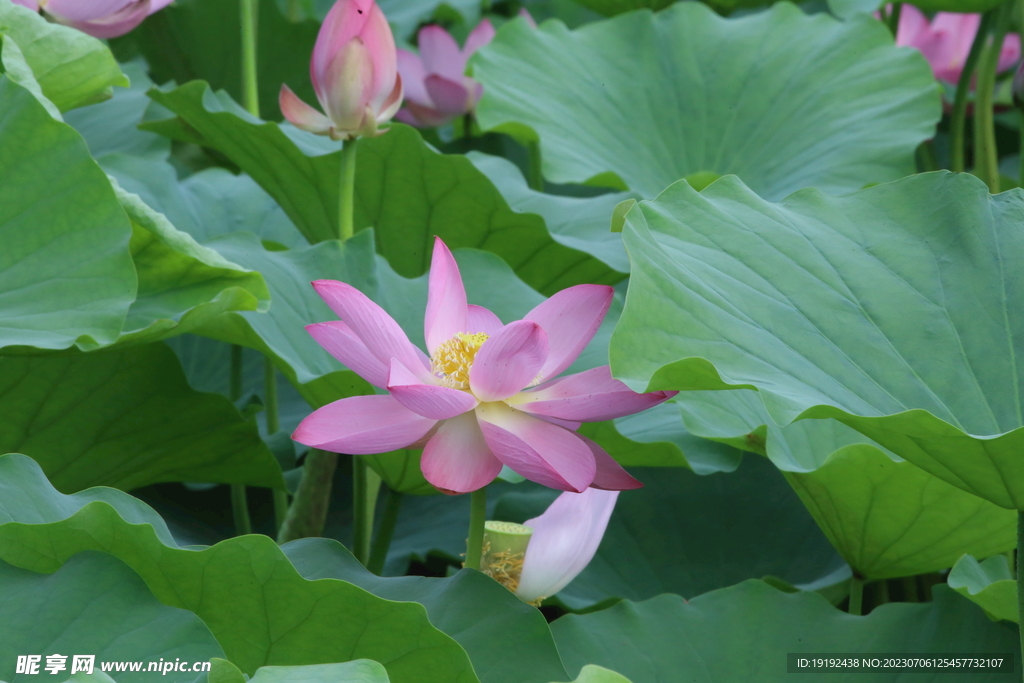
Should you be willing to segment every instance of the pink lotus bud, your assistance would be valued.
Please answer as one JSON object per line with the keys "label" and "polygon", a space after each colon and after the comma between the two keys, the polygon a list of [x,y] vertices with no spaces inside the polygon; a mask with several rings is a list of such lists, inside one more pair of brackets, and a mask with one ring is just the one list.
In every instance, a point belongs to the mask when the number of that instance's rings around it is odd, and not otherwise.
{"label": "pink lotus bud", "polygon": [[[938,12],[930,21],[919,9],[909,4],[904,4],[901,10],[896,39],[896,45],[913,47],[919,50],[930,64],[937,79],[954,84],[958,81],[980,24],[980,14]],[[1000,71],[1009,69],[1021,56],[1020,38],[1017,34],[1008,34],[1005,38],[997,65]]]}
{"label": "pink lotus bud", "polygon": [[449,33],[437,25],[425,26],[418,34],[419,55],[403,50],[398,52],[398,67],[406,87],[405,107],[395,117],[400,121],[419,127],[433,127],[449,122],[457,117],[473,111],[483,92],[483,86],[465,75],[467,61],[475,51],[487,44],[493,39],[495,31],[490,21],[484,18],[472,31],[461,49]]}
{"label": "pink lotus bud", "polygon": [[398,75],[396,50],[391,30],[383,13],[373,0],[338,0],[328,14],[321,28],[313,51],[310,70],[312,83],[324,114],[303,102],[286,85],[282,85],[279,101],[282,113],[296,127],[337,140],[379,135],[378,126],[390,120],[399,108],[403,92],[401,79]]}
{"label": "pink lotus bud", "polygon": [[19,4],[34,10],[41,9],[58,23],[73,27],[97,38],[113,38],[129,32],[141,23],[145,18],[168,5],[173,0],[14,0]]}

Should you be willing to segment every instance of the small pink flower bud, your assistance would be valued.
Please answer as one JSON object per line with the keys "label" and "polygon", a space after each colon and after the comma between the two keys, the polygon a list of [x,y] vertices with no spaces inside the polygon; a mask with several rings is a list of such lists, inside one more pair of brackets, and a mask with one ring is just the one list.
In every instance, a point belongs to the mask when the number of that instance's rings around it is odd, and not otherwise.
{"label": "small pink flower bud", "polygon": [[312,82],[323,114],[298,98],[287,85],[282,85],[279,101],[282,113],[296,127],[339,140],[379,135],[378,127],[392,118],[400,106],[403,90],[397,67],[396,49],[390,28],[383,13],[373,0],[338,0],[328,14],[321,28],[313,51],[310,70]]}

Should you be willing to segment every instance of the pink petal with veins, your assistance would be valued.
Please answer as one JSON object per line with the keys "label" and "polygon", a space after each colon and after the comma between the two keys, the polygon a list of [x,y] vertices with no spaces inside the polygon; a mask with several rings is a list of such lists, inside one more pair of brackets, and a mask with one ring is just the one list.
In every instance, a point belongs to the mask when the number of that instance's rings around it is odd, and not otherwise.
{"label": "pink petal with veins", "polygon": [[604,421],[640,412],[663,402],[678,392],[662,392],[636,393],[620,381],[612,378],[609,366],[603,366],[554,380],[542,386],[517,394],[509,403],[518,409],[530,413],[541,414],[568,420],[588,422]]}
{"label": "pink petal with veins", "polygon": [[485,18],[469,33],[462,49],[463,58],[465,62],[479,49],[492,41],[496,32],[490,20]]}
{"label": "pink petal with veins", "polygon": [[330,129],[332,125],[331,119],[303,101],[286,85],[282,84],[279,96],[279,107],[284,117],[297,128],[318,134],[326,134]]}
{"label": "pink petal with veins", "polygon": [[425,338],[429,352],[433,354],[439,345],[452,338],[458,333],[467,332],[467,307],[466,294],[457,264],[449,249],[439,237],[435,237],[428,286],[428,298],[424,321]]}
{"label": "pink petal with veins", "polygon": [[580,492],[590,486],[596,473],[596,463],[590,448],[574,433],[511,408],[500,402],[483,403],[476,408],[476,414],[487,445],[497,458],[524,477],[552,488]]}
{"label": "pink petal with veins", "polygon": [[472,410],[479,402],[471,393],[435,384],[425,384],[396,359],[392,359],[387,389],[402,405],[416,413],[435,420],[445,420]]}
{"label": "pink petal with veins", "polygon": [[318,344],[340,362],[372,385],[384,388],[388,380],[389,368],[375,356],[346,324],[340,320],[308,325],[305,328]]}
{"label": "pink petal with veins", "polygon": [[547,359],[540,372],[541,379],[554,377],[570,366],[594,336],[611,304],[615,292],[610,286],[586,284],[574,286],[558,292],[524,316],[524,320],[536,321],[549,336],[549,351]]}
{"label": "pink petal with veins", "polygon": [[471,304],[467,306],[467,330],[471,333],[484,333],[491,337],[498,332],[504,325],[495,314],[485,307]]}
{"label": "pink petal with veins", "polygon": [[432,73],[425,79],[425,86],[435,109],[442,114],[454,116],[463,114],[470,110],[470,93],[462,83],[464,77],[456,81]]}
{"label": "pink petal with veins", "polygon": [[519,584],[515,592],[522,600],[529,601],[554,595],[568,584],[589,564],[599,547],[617,500],[618,493],[589,489],[582,493],[562,493],[541,516],[526,521],[525,525],[533,528],[533,534],[528,545]]}
{"label": "pink petal with veins", "polygon": [[643,487],[642,483],[633,477],[598,444],[585,436],[578,435],[585,442],[595,457],[596,471],[594,479],[591,484],[591,488],[614,491],[638,489]]}
{"label": "pink petal with veins", "polygon": [[390,368],[391,358],[396,358],[425,381],[430,382],[429,360],[423,352],[411,343],[403,330],[382,308],[349,284],[331,280],[319,280],[312,283],[316,291],[327,304],[363,343],[370,352],[382,363]]}
{"label": "pink petal with veins", "polygon": [[418,34],[418,43],[419,51],[427,73],[443,76],[451,80],[459,80],[464,75],[465,67],[465,60],[458,45],[452,36],[440,26],[430,25],[421,29]]}
{"label": "pink petal with veins", "polygon": [[419,415],[407,409],[391,396],[383,395],[348,397],[329,404],[315,411],[304,419],[292,435],[292,439],[302,444],[332,452],[352,454],[377,454],[407,447],[427,434],[437,421]]}
{"label": "pink petal with veins", "polygon": [[477,351],[469,375],[471,390],[482,401],[496,401],[508,398],[518,393],[533,380],[544,363],[548,353],[548,336],[538,323],[527,321],[516,321],[504,327],[488,339]]}
{"label": "pink petal with veins", "polygon": [[467,413],[441,423],[436,433],[427,443],[423,450],[421,461],[421,469],[427,481],[444,493],[455,494],[477,490],[493,481],[500,471],[502,464],[488,448],[474,414]]}

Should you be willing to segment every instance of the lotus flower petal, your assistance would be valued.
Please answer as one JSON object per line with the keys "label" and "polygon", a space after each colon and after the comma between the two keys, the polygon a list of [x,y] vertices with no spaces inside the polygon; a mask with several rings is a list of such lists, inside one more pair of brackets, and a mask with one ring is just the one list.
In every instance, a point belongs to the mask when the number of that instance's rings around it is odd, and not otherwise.
{"label": "lotus flower petal", "polygon": [[541,414],[567,420],[591,422],[604,421],[633,414],[662,403],[677,392],[658,392],[636,393],[620,381],[612,378],[609,366],[602,366],[587,371],[556,379],[544,385],[517,395],[509,403],[518,409],[535,414]]}
{"label": "lotus flower petal", "polygon": [[437,421],[424,417],[405,408],[393,397],[386,394],[345,398],[321,407],[303,420],[292,435],[292,439],[300,443],[332,452],[352,454],[373,454],[382,453],[406,447],[425,436]]}
{"label": "lotus flower petal", "polygon": [[445,493],[463,493],[479,489],[493,481],[502,468],[502,464],[488,448],[474,413],[466,413],[451,419],[445,420],[424,447],[421,462],[421,469],[428,482]]}
{"label": "lotus flower petal", "polygon": [[484,343],[476,354],[469,376],[471,390],[482,401],[497,401],[513,396],[534,379],[548,355],[548,336],[538,323],[527,321],[516,321],[504,327]]}
{"label": "lotus flower petal", "polygon": [[102,19],[125,9],[133,5],[145,4],[136,0],[49,0],[45,4],[45,11],[49,14],[69,22],[75,21],[80,22]]}
{"label": "lotus flower petal", "polygon": [[340,362],[372,385],[384,388],[388,382],[389,368],[374,355],[348,325],[340,321],[330,321],[308,325],[305,328],[318,344]]}
{"label": "lotus flower petal", "polygon": [[432,103],[426,89],[425,84],[427,73],[420,56],[409,51],[400,49],[397,53],[397,66],[405,87],[405,98],[422,106],[432,107]]}
{"label": "lotus flower petal", "polygon": [[475,411],[487,445],[498,459],[526,478],[552,488],[580,492],[590,486],[596,473],[596,464],[590,448],[574,433],[511,408],[500,402],[480,403]]}
{"label": "lotus flower petal", "polygon": [[471,333],[483,333],[492,336],[498,332],[503,326],[499,318],[492,312],[486,308],[481,306],[471,304],[467,306],[467,330]]}
{"label": "lotus flower petal", "polygon": [[32,10],[33,11],[39,11],[39,6],[37,0],[13,0],[14,4],[23,6]]}
{"label": "lotus flower petal", "polygon": [[319,295],[374,355],[381,363],[390,368],[391,358],[396,358],[425,382],[430,382],[429,360],[424,353],[412,344],[403,330],[383,309],[351,285],[333,280],[318,280],[312,284]]}
{"label": "lotus flower petal", "polygon": [[596,471],[591,487],[598,489],[613,491],[629,490],[642,488],[643,484],[634,478],[599,445],[585,436],[578,435],[585,442],[595,457]]}
{"label": "lotus flower petal", "polygon": [[464,45],[462,49],[462,54],[464,63],[479,49],[492,41],[496,32],[490,20],[485,18],[477,24],[467,37]]}
{"label": "lotus flower petal", "polygon": [[541,516],[526,521],[525,525],[534,530],[527,549],[516,595],[527,602],[554,595],[572,581],[591,561],[599,546],[616,503],[618,493],[589,489],[581,493],[562,493]]}
{"label": "lotus flower petal", "polygon": [[279,96],[279,104],[281,112],[288,121],[298,128],[317,134],[327,134],[333,125],[331,119],[301,100],[288,86],[283,84]]}
{"label": "lotus flower petal", "polygon": [[464,74],[466,62],[458,45],[452,36],[442,27],[435,25],[428,25],[419,31],[417,40],[420,52],[427,73],[443,76],[451,80],[460,80]]}
{"label": "lotus flower petal", "polygon": [[387,389],[402,405],[416,413],[435,420],[444,420],[470,411],[478,405],[479,401],[470,393],[448,387],[424,383],[396,359],[392,359]]}
{"label": "lotus flower petal", "polygon": [[466,295],[457,263],[447,247],[439,238],[435,237],[428,287],[428,298],[424,322],[425,338],[429,352],[433,354],[439,345],[452,338],[458,333],[468,332]]}
{"label": "lotus flower petal", "polygon": [[465,80],[454,81],[442,76],[431,74],[425,80],[425,87],[436,110],[445,115],[453,117],[468,111],[470,99],[470,92],[461,81]]}
{"label": "lotus flower petal", "polygon": [[536,321],[547,333],[549,340],[548,357],[539,374],[541,379],[556,376],[572,364],[597,332],[611,304],[615,292],[611,287],[602,285],[578,285],[558,292],[524,316],[524,320]]}

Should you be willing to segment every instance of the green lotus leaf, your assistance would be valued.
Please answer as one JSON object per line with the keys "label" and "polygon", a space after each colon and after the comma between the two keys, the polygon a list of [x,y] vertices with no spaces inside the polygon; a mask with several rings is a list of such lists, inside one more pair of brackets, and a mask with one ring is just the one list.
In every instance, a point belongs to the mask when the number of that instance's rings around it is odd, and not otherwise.
{"label": "green lotus leaf", "polygon": [[[162,680],[178,683],[191,683],[197,679],[190,666],[224,655],[213,635],[200,619],[190,612],[160,604],[136,573],[118,559],[106,554],[89,551],[73,556],[53,574],[38,574],[0,562],[0,608],[4,616],[0,628],[0,677],[19,683],[39,676],[15,673],[18,656],[41,655],[38,673],[45,677],[61,674],[66,677],[71,673],[74,655],[91,655],[95,657],[92,677],[75,674],[67,681],[115,680],[119,683],[140,683],[160,674]],[[141,672],[118,672],[113,679],[102,672],[103,664],[115,662],[144,662]],[[148,672],[145,667],[160,660],[189,662],[190,671]],[[65,655],[61,671],[46,671],[47,655]]]}
{"label": "green lotus leaf", "polygon": [[482,128],[541,142],[544,178],[556,183],[584,182],[631,190],[652,198],[678,179],[698,173],[737,174],[758,194],[773,200],[810,185],[837,194],[914,173],[914,152],[919,143],[933,136],[940,113],[939,92],[927,63],[917,51],[894,47],[891,35],[881,23],[864,15],[842,23],[823,13],[808,16],[791,3],[778,3],[766,11],[725,20],[703,4],[683,2],[658,13],[632,12],[571,31],[558,21],[547,21],[536,31],[522,21],[510,22],[471,62],[472,75],[486,87],[476,112]]}
{"label": "green lotus leaf", "polygon": [[965,552],[983,557],[1011,549],[1016,544],[1016,514],[954,487],[901,459],[848,426],[834,420],[801,420],[779,428],[769,416],[757,391],[739,390],[722,392],[685,392],[676,398],[686,428],[696,434],[768,456],[784,474],[834,546],[859,575],[871,579],[908,576],[947,569]]}
{"label": "green lotus leaf", "polygon": [[[428,269],[433,234],[441,236],[450,248],[478,248],[502,257],[529,286],[548,294],[577,283],[615,283],[622,277],[597,259],[553,241],[540,218],[514,213],[488,179],[463,156],[438,154],[426,145],[415,129],[395,123],[386,135],[360,140],[357,161],[355,220],[356,231],[374,226],[378,250],[403,277],[417,277]],[[275,199],[311,244],[337,237],[340,144],[298,130],[260,121],[246,114],[224,93],[213,93],[204,82],[192,82],[171,91],[151,90],[150,97],[173,111],[180,118],[146,125],[151,129],[179,134],[220,152],[248,173]]]}
{"label": "green lotus leaf", "polygon": [[581,670],[578,676],[572,683],[631,683],[627,678],[615,672],[596,665],[586,665]]}
{"label": "green lotus leaf", "polygon": [[0,411],[5,417],[0,426],[0,452],[21,452],[36,459],[57,488],[68,493],[101,484],[127,490],[165,481],[203,481],[284,487],[276,460],[260,438],[254,422],[244,419],[226,397],[191,390],[172,351],[160,343],[102,353],[35,357],[0,357]]}
{"label": "green lotus leaf", "polygon": [[655,202],[642,202],[627,215],[624,242],[634,264],[626,307],[609,348],[613,372],[636,390],[757,388],[772,419],[783,426],[799,418],[835,418],[903,458],[955,486],[1009,509],[1024,505],[1024,460],[1018,457],[1024,436],[1016,358],[1021,318],[1016,271],[1024,245],[1018,237],[1024,198],[1018,189],[991,197],[983,183],[969,175],[940,172],[915,176],[836,198],[811,190],[800,192],[775,205],[760,198],[734,177],[724,178],[698,193],[685,183],[674,184]]}
{"label": "green lotus leaf", "polygon": [[[390,683],[386,670],[379,662],[364,659],[340,663],[333,663],[298,666],[270,666],[262,667],[248,680],[254,683]],[[215,658],[209,677],[209,683],[246,683],[246,678],[242,672],[229,661]]]}
{"label": "green lotus leaf", "polygon": [[[983,13],[999,5],[999,0],[915,0],[913,5],[928,12]],[[880,0],[828,0],[829,10],[838,17],[847,19],[859,13],[871,14],[880,9],[884,2]]]}
{"label": "green lotus leaf", "polygon": [[342,546],[335,541],[309,538],[285,544],[282,549],[301,574],[308,579],[334,578],[350,582],[382,598],[399,601],[415,601],[425,607],[433,625],[453,637],[467,652],[482,683],[544,683],[566,675],[546,620],[536,609],[524,603],[498,583],[475,571],[463,570],[449,578],[407,577],[379,577],[369,572]]}
{"label": "green lotus leaf", "polygon": [[0,457],[0,560],[29,571],[54,572],[80,551],[97,550],[112,554],[137,572],[160,603],[194,612],[216,637],[228,659],[250,676],[265,665],[288,666],[369,659],[383,663],[393,683],[445,681],[472,683],[477,680],[465,651],[456,642],[431,625],[422,605],[383,600],[349,583],[332,579],[312,581],[302,578],[271,538],[259,535],[236,537],[201,550],[179,549],[160,517],[139,501],[111,489],[93,489],[66,497],[51,487],[34,461],[18,454]]}
{"label": "green lotus leaf", "polygon": [[1018,588],[1017,582],[1010,570],[1006,557],[1002,555],[992,556],[979,563],[973,556],[966,554],[954,565],[947,578],[948,585],[962,595],[984,609],[986,613],[994,618],[1015,622],[1019,622]]}
{"label": "green lotus leaf", "polygon": [[[947,653],[960,652],[1012,653],[1019,645],[1017,633],[987,619],[982,611],[943,585],[933,587],[934,602],[919,604],[901,603],[882,606],[863,617],[853,617],[832,607],[823,597],[809,592],[785,593],[754,579],[685,601],[677,595],[663,595],[641,603],[624,601],[600,612],[562,617],[551,625],[559,650],[570,673],[593,662],[622,673],[635,681],[674,680],[684,671],[692,683],[719,683],[754,680],[760,683],[790,683],[795,676],[787,672],[787,653]],[[866,675],[873,683],[893,683],[906,679],[906,671],[890,670]],[[970,679],[994,683],[1006,677],[1005,673],[973,673]],[[855,676],[840,676],[837,680],[855,680]]]}
{"label": "green lotus leaf", "polygon": [[37,13],[7,0],[0,0],[0,41],[5,35],[13,38],[38,81],[44,96],[62,112],[109,98],[112,94],[112,85],[128,87],[129,81],[122,72],[110,51],[103,42],[76,29],[49,22]]}

